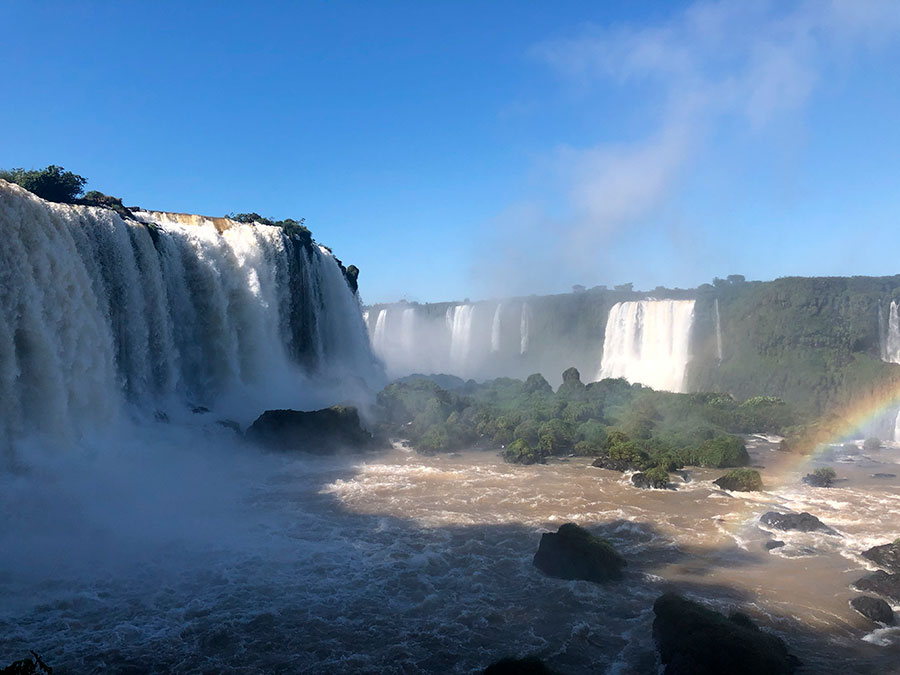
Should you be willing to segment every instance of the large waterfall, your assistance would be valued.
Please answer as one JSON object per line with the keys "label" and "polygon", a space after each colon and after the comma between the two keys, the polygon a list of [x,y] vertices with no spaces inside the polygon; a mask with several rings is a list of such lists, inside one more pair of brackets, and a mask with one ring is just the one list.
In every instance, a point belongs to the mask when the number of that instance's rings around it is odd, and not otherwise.
{"label": "large waterfall", "polygon": [[377,386],[379,374],[373,359],[357,299],[350,290],[336,261],[327,250],[287,237],[280,228],[176,214],[142,211],[135,214],[142,222],[124,220],[111,210],[47,203],[17,187],[0,180],[0,440],[38,430],[56,435],[75,435],[111,421],[129,403],[134,411],[163,409],[178,404],[213,406],[231,401],[231,409],[257,415],[260,410],[247,410],[247,396],[272,404],[321,404],[316,395],[318,382],[355,379]]}
{"label": "large waterfall", "polygon": [[883,360],[892,363],[900,363],[900,314],[897,301],[891,301],[890,306],[888,320],[886,328],[882,334],[882,343],[881,348]]}
{"label": "large waterfall", "polygon": [[684,391],[686,366],[690,355],[690,334],[693,320],[694,300],[644,300],[616,303],[609,312],[605,333],[602,361],[599,379],[622,377],[631,382],[638,382],[656,389],[678,392]]}

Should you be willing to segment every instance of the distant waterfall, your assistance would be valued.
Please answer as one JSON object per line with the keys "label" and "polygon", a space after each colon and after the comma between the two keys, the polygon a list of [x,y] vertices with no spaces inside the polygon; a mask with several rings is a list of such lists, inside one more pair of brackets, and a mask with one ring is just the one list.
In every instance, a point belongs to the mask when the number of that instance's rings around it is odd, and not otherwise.
{"label": "distant waterfall", "polygon": [[631,382],[638,382],[655,389],[679,392],[683,391],[686,368],[689,357],[690,335],[693,320],[694,300],[643,300],[641,301],[616,303],[610,310],[606,325],[602,361],[599,378],[623,377]]}
{"label": "distant waterfall", "polygon": [[387,310],[382,308],[377,315],[373,336],[372,338],[373,346],[377,352],[383,351],[386,345],[386,332]]}
{"label": "distant waterfall", "polygon": [[900,363],[900,312],[898,312],[898,305],[896,301],[892,301],[890,306],[887,329],[884,335],[882,347],[882,360],[892,363]]}
{"label": "distant waterfall", "polygon": [[716,331],[716,336],[717,358],[718,362],[721,363],[723,359],[722,332],[721,327],[721,321],[719,309],[719,302],[716,297],[714,305],[715,309]]}
{"label": "distant waterfall", "polygon": [[251,386],[262,392],[272,389],[303,391],[302,379],[341,370],[374,379],[377,375],[358,303],[330,252],[287,237],[280,228],[176,214],[138,212],[149,225],[122,219],[111,210],[46,203],[14,185],[0,182],[0,436],[18,436],[36,429],[56,435],[76,434],[112,420],[126,402],[155,406],[168,399],[211,405],[220,395]]}
{"label": "distant waterfall", "polygon": [[446,311],[447,323],[450,329],[450,362],[454,367],[456,372],[464,372],[467,358],[470,350],[472,321],[474,306],[466,304],[453,306]]}
{"label": "distant waterfall", "polygon": [[501,345],[501,317],[502,303],[498,303],[493,316],[491,327],[491,352],[496,353],[500,351]]}
{"label": "distant waterfall", "polygon": [[520,327],[520,354],[525,354],[528,350],[529,346],[532,317],[532,313],[531,309],[527,303],[523,303],[521,312]]}

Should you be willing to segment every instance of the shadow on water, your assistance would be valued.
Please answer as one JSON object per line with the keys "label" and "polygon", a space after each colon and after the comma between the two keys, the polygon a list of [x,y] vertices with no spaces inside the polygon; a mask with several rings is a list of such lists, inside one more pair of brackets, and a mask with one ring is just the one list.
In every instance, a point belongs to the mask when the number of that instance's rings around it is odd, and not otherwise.
{"label": "shadow on water", "polygon": [[[542,531],[555,530],[559,522],[542,528],[516,523],[478,524],[429,527],[409,518],[353,512],[323,486],[355,477],[349,462],[306,460],[289,463],[249,500],[248,508],[259,514],[234,546],[196,550],[189,543],[173,544],[118,576],[48,579],[32,590],[34,601],[28,610],[0,622],[0,658],[11,661],[36,650],[59,673],[144,672],[241,673],[328,672],[473,672],[506,655],[537,655],[561,673],[614,672],[621,675],[657,672],[658,664],[651,633],[653,601],[665,590],[674,590],[724,611],[741,609],[777,632],[806,664],[802,673],[885,673],[886,652],[858,640],[852,645],[825,631],[812,630],[797,619],[760,612],[751,593],[707,580],[716,567],[744,568],[764,563],[766,553],[752,554],[735,546],[678,548],[651,523],[616,520],[581,524],[613,542],[629,562],[623,581],[604,584],[546,578],[531,563]],[[682,571],[679,581],[666,581],[657,572],[673,566]]]}

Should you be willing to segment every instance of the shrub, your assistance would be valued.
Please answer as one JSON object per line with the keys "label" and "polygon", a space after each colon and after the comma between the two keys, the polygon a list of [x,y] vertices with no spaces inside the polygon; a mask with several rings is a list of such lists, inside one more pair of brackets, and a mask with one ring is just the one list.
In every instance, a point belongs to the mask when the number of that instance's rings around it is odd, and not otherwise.
{"label": "shrub", "polygon": [[668,488],[669,478],[669,474],[667,470],[659,465],[648,470],[644,474],[645,478],[652,488],[663,489]]}
{"label": "shrub", "polygon": [[739,468],[731,471],[713,482],[723,489],[731,491],[758,491],[762,489],[763,485],[761,477],[758,471],[746,468]]}
{"label": "shrub", "polygon": [[538,463],[544,463],[546,455],[539,449],[532,448],[524,439],[518,439],[513,442],[501,452],[501,456],[509,463],[516,463],[528,465]]}
{"label": "shrub", "polygon": [[82,193],[87,179],[55,165],[50,165],[40,170],[25,170],[21,168],[0,171],[0,178],[15,183],[45,200],[62,203],[73,203]]}
{"label": "shrub", "polygon": [[876,438],[868,438],[864,440],[863,449],[868,452],[874,451],[880,449],[882,446],[880,439]]}

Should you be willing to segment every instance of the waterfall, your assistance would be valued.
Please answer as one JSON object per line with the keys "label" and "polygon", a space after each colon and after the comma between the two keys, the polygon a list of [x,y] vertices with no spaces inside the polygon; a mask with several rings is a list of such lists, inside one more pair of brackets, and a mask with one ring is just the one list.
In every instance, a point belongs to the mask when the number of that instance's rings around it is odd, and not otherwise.
{"label": "waterfall", "polygon": [[471,330],[474,305],[465,305],[458,305],[448,308],[446,316],[448,326],[450,330],[450,363],[455,368],[454,372],[465,372],[465,367],[471,344]]}
{"label": "waterfall", "polygon": [[501,315],[502,303],[498,303],[493,316],[491,327],[491,352],[496,353],[500,351],[501,345]]}
{"label": "waterfall", "polygon": [[721,363],[723,359],[722,334],[721,327],[721,321],[719,309],[719,302],[716,297],[714,305],[715,309],[716,329],[717,362]]}
{"label": "waterfall", "polygon": [[603,352],[599,379],[622,377],[631,382],[639,382],[654,389],[683,392],[685,371],[689,357],[690,335],[693,318],[694,300],[643,300],[616,303],[610,310],[606,325]]}
{"label": "waterfall", "polygon": [[317,378],[353,373],[374,384],[380,376],[370,350],[358,301],[347,285],[338,264],[328,251],[290,238],[279,228],[192,216],[142,211],[136,214],[143,222],[124,220],[111,210],[48,203],[11,184],[0,183],[0,437],[22,435],[38,429],[53,435],[71,437],[114,420],[126,404],[148,409],[174,401],[212,405],[221,397],[251,389],[263,396],[272,391],[302,401]]}
{"label": "waterfall", "polygon": [[523,303],[521,312],[520,327],[520,354],[524,355],[528,350],[529,346],[531,322],[532,320],[532,313],[531,309],[527,303]]}
{"label": "waterfall", "polygon": [[882,347],[882,360],[892,363],[900,363],[900,314],[897,301],[892,301],[890,306],[887,328]]}
{"label": "waterfall", "polygon": [[378,354],[382,354],[386,349],[386,335],[387,309],[381,309],[377,315],[372,339],[373,347]]}

